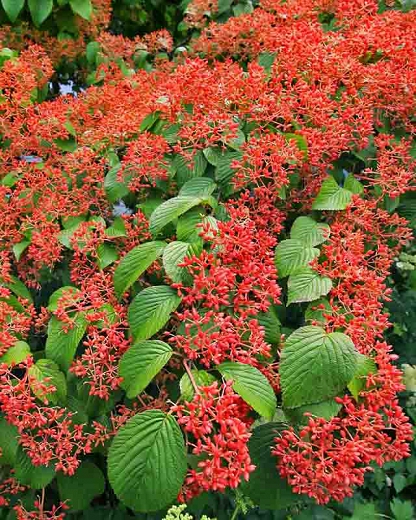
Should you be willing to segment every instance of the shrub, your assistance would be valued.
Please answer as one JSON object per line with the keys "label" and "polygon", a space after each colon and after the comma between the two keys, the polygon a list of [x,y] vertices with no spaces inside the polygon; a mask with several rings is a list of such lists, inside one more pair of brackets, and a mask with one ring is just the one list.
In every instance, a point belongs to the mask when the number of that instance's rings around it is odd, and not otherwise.
{"label": "shrub", "polygon": [[48,79],[53,73],[51,58],[36,44],[19,53],[2,50],[1,193],[0,420],[3,475],[1,504],[13,508],[18,518],[62,518],[67,507],[74,512],[85,510],[93,499],[105,508],[119,502],[135,512],[165,511],[176,499],[187,501],[207,491],[235,490],[266,510],[299,504],[306,495],[321,505],[350,497],[374,465],[407,458],[413,430],[396,397],[404,388],[391,348],[382,336],[390,325],[383,305],[391,293],[386,281],[395,258],[412,237],[408,219],[414,187],[415,12],[382,11],[373,0],[336,1],[310,0],[281,2],[268,0],[252,12],[204,28],[186,55],[157,59],[151,71],[121,68],[114,45],[114,57],[98,65],[97,83],[78,95],[46,100]]}

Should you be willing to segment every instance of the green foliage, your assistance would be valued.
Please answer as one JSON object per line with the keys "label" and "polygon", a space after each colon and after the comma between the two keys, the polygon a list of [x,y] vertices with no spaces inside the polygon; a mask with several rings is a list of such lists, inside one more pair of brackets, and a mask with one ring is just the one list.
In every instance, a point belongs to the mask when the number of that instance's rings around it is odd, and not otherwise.
{"label": "green foliage", "polygon": [[181,430],[173,417],[157,410],[151,410],[135,415],[118,431],[109,451],[108,464],[108,473],[110,482],[115,492],[125,505],[136,511],[157,511],[170,504],[178,494],[186,474],[186,452]]}

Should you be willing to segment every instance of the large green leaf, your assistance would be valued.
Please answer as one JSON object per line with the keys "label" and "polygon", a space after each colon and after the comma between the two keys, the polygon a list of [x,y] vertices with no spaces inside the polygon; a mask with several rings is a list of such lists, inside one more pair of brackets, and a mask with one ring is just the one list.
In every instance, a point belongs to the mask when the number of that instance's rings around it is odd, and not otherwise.
{"label": "large green leaf", "polygon": [[28,0],[28,4],[31,16],[33,21],[36,26],[40,26],[48,17],[51,14],[53,6],[53,0]]}
{"label": "large green leaf", "polygon": [[145,341],[139,342],[130,347],[121,359],[119,367],[119,372],[123,380],[121,387],[126,390],[127,398],[134,398],[143,391],[169,360],[173,352],[169,345],[161,341],[154,340],[152,341]]}
{"label": "large green leaf", "polygon": [[92,13],[92,5],[91,0],[69,0],[69,3],[73,12],[77,14],[83,18],[89,21]]}
{"label": "large green leaf", "polygon": [[307,326],[298,329],[289,336],[282,351],[280,362],[280,376],[283,399],[283,405],[287,408],[294,408],[308,404],[321,402],[337,395],[351,380],[355,372],[357,363],[357,353],[351,340],[347,335],[338,332],[326,333],[322,328],[314,326]]}
{"label": "large green leaf", "polygon": [[177,241],[194,242],[201,241],[199,234],[201,230],[197,225],[202,223],[205,215],[205,211],[200,207],[195,207],[180,217],[178,219],[176,229]]}
{"label": "large green leaf", "polygon": [[299,240],[305,246],[312,247],[320,244],[327,240],[330,234],[330,228],[328,224],[324,223],[319,223],[309,217],[304,216],[300,216],[293,223],[290,234],[291,238]]}
{"label": "large green leaf", "polygon": [[[195,393],[194,387],[188,374],[185,372],[181,379],[179,384],[182,398],[186,401],[192,401]],[[204,370],[197,370],[195,369],[191,371],[195,384],[199,387],[211,385],[216,379],[213,375],[209,373]]]}
{"label": "large green leaf", "polygon": [[14,465],[19,444],[18,445],[19,433],[17,427],[8,423],[4,417],[0,417],[0,465]]}
{"label": "large green leaf", "polygon": [[30,347],[26,342],[22,341],[17,341],[14,345],[7,350],[0,358],[0,364],[3,363],[8,364],[6,365],[18,364],[25,360],[29,356],[31,355]]}
{"label": "large green leaf", "polygon": [[105,480],[102,472],[93,462],[85,461],[78,468],[73,476],[68,476],[61,473],[57,474],[57,483],[59,492],[60,500],[67,503],[71,511],[81,511],[88,507],[91,501],[97,496],[101,495],[105,489]]}
{"label": "large green leaf", "polygon": [[24,6],[25,2],[25,0],[1,0],[1,3],[10,21],[13,23],[15,22]]}
{"label": "large green leaf", "polygon": [[14,466],[15,471],[15,475],[14,475],[21,484],[31,487],[33,489],[40,489],[46,487],[53,479],[55,475],[55,471],[53,467],[49,466],[34,466],[29,457],[19,445],[16,455],[16,458]]}
{"label": "large green leaf", "polygon": [[130,251],[124,256],[116,268],[114,275],[114,287],[117,296],[121,297],[124,293],[162,253],[166,244],[161,241],[155,241],[141,244]]}
{"label": "large green leaf", "polygon": [[332,288],[332,282],[330,278],[321,276],[316,272],[308,268],[304,268],[303,270],[289,277],[288,284],[288,299],[287,306],[293,303],[308,302],[313,301],[328,294]]}
{"label": "large green leaf", "polygon": [[284,428],[283,423],[270,422],[255,428],[248,444],[251,458],[256,467],[253,473],[251,473],[248,483],[244,483],[242,487],[243,492],[251,498],[255,504],[263,509],[277,510],[285,508],[292,504],[301,500],[300,495],[294,493],[287,481],[280,477],[277,467],[277,459],[271,453],[272,448],[275,444],[274,440]]}
{"label": "large green leaf", "polygon": [[108,474],[110,483],[119,499],[128,507],[136,511],[144,512],[161,510],[176,499],[184,480],[187,468],[185,446],[181,430],[172,415],[168,415],[158,410],[150,410],[134,416],[119,430],[109,450],[108,463]]}
{"label": "large green leaf", "polygon": [[59,403],[64,404],[66,401],[67,391],[67,387],[65,375],[60,371],[58,365],[50,359],[41,358],[36,363],[29,368],[29,376],[36,381],[44,384],[47,386],[54,386],[57,390],[54,392],[50,392],[46,394],[40,390],[36,382],[31,382],[31,388],[34,394],[42,400],[46,399],[55,405]]}
{"label": "large green leaf", "polygon": [[181,264],[186,256],[192,254],[193,250],[192,245],[185,242],[175,241],[168,244],[163,253],[163,265],[167,275],[175,283],[183,282],[187,272],[185,268],[177,266]]}
{"label": "large green leaf", "polygon": [[312,206],[312,209],[317,210],[343,210],[350,204],[352,197],[352,192],[340,187],[334,178],[331,176],[323,182],[320,190]]}
{"label": "large green leaf", "polygon": [[275,414],[277,403],[276,397],[273,389],[265,376],[257,369],[253,366],[235,362],[224,362],[217,367],[218,370],[225,379],[233,381],[233,389],[238,394],[257,412],[270,420]]}
{"label": "large green leaf", "polygon": [[292,274],[295,274],[308,266],[311,261],[319,255],[319,249],[308,246],[305,245],[302,241],[294,239],[289,239],[281,241],[277,246],[276,249],[275,261],[279,277],[285,277]]}
{"label": "large green leaf", "polygon": [[128,310],[128,320],[133,337],[137,340],[141,340],[148,339],[161,329],[168,321],[172,312],[179,306],[181,299],[175,290],[167,286],[155,286],[146,288],[135,297]]}
{"label": "large green leaf", "polygon": [[73,317],[73,327],[68,329],[67,324],[59,320],[53,315],[48,325],[48,335],[45,349],[46,357],[54,361],[65,371],[68,369],[73,359],[79,343],[84,335],[87,328],[88,322],[83,314],[79,313]]}
{"label": "large green leaf", "polygon": [[242,159],[242,153],[238,151],[226,151],[225,154],[220,156],[217,163],[216,172],[215,176],[217,180],[221,186],[226,186],[231,182],[236,171],[231,165],[234,161],[238,161]]}
{"label": "large green leaf", "polygon": [[212,206],[216,205],[215,199],[211,196],[207,195],[203,196],[187,195],[180,195],[166,201],[155,209],[151,215],[149,223],[149,228],[152,234],[156,234],[162,230],[164,226],[188,211],[190,209],[201,204],[208,204]]}

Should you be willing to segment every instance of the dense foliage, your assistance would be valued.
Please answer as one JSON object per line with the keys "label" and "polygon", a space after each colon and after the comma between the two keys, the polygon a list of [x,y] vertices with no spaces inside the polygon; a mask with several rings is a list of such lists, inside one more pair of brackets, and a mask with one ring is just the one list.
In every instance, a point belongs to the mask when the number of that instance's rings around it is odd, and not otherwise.
{"label": "dense foliage", "polygon": [[[104,0],[48,1],[2,2],[4,13],[15,25],[1,27],[0,112],[1,207],[0,236],[0,502],[6,519],[115,518],[190,518],[182,507],[166,510],[177,501],[189,503],[190,511],[230,519],[259,506],[270,519],[319,515],[376,514],[376,504],[365,504],[361,514],[347,504],[359,486],[364,497],[388,483],[379,467],[388,462],[396,493],[414,484],[416,469],[411,453],[412,425],[403,408],[415,420],[413,355],[408,355],[404,381],[388,339],[394,341],[403,357],[414,336],[415,260],[411,242],[415,218],[415,174],[416,14],[408,5],[380,4],[373,0],[263,0],[258,7],[249,2],[195,0],[168,11],[153,3],[140,5],[153,33],[141,34],[119,14],[111,20],[111,4]],[[412,519],[412,503],[395,498],[383,509],[399,520]],[[59,83],[71,79],[78,94],[57,96]]]}

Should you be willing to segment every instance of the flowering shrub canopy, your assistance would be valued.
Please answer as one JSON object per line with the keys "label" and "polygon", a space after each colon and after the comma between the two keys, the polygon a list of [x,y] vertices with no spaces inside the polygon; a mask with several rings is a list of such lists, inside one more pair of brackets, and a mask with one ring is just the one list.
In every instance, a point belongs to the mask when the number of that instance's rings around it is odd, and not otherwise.
{"label": "flowering shrub canopy", "polygon": [[[18,518],[63,518],[66,508],[77,512],[111,488],[122,503],[137,512],[157,511],[210,490],[240,489],[259,506],[275,510],[308,495],[321,504],[351,496],[373,465],[408,457],[412,430],[396,396],[404,388],[390,347],[382,337],[389,324],[383,305],[390,295],[385,283],[394,257],[412,237],[408,219],[414,209],[415,170],[416,12],[379,11],[376,0],[264,0],[259,8],[222,23],[212,22],[191,44],[189,52],[172,60],[158,58],[152,71],[125,69],[118,58],[128,59],[129,47],[118,46],[122,39],[103,33],[97,37],[103,59],[94,73],[97,82],[81,94],[43,101],[54,60],[38,43],[18,53],[3,48],[0,75],[1,146],[0,225],[0,444],[5,477],[0,486],[0,504],[14,506]],[[167,34],[155,33],[143,38],[149,48],[172,45]],[[42,488],[42,497],[28,506],[19,498]],[[193,14],[213,2],[193,2]]]}

